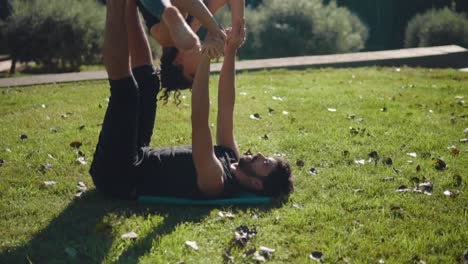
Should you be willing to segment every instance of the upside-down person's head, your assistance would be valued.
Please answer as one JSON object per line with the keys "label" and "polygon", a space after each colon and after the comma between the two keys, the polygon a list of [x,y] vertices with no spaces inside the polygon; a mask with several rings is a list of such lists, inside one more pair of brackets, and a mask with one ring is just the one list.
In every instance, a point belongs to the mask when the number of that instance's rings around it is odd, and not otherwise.
{"label": "upside-down person's head", "polygon": [[289,163],[284,159],[280,157],[269,157],[259,153],[255,156],[249,155],[244,155],[240,157],[238,164],[238,172],[236,173],[236,177],[240,183],[240,184],[249,189],[262,195],[272,196],[276,197],[281,196],[288,195],[293,192],[294,188],[293,183],[293,177]]}
{"label": "upside-down person's head", "polygon": [[161,85],[163,89],[163,93],[161,97],[166,103],[171,92],[174,92],[174,97],[177,104],[181,103],[179,99],[180,94],[180,90],[189,89],[191,88],[199,62],[201,58],[201,53],[180,51],[174,47],[165,47],[162,51],[162,55],[160,61],[160,69]]}

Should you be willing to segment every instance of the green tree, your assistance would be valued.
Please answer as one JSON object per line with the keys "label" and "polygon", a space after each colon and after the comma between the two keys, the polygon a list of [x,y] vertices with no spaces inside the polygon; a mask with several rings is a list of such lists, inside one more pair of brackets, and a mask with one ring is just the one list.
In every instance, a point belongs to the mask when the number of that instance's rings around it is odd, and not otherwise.
{"label": "green tree", "polygon": [[406,29],[405,36],[405,47],[411,47],[434,46],[453,44],[459,45],[468,48],[468,19],[464,14],[458,13],[447,8],[441,9],[432,9],[422,14],[419,14],[410,20]]}
{"label": "green tree", "polygon": [[10,72],[14,74],[16,61],[33,61],[42,66],[49,71],[77,71],[82,64],[95,62],[99,59],[104,26],[104,7],[95,1],[89,0],[74,1],[70,0],[37,0],[33,1],[21,0],[12,0],[12,14],[0,25],[2,29],[2,36],[5,40],[7,50],[13,61]]}
{"label": "green tree", "polygon": [[333,2],[328,5],[323,5],[321,0],[297,0],[293,1],[271,0],[264,0],[262,4],[255,9],[248,9],[246,13],[248,30],[248,39],[241,53],[246,58],[260,58],[294,56],[351,52],[363,49],[368,35],[368,31],[365,25],[354,15],[345,8],[339,7]]}

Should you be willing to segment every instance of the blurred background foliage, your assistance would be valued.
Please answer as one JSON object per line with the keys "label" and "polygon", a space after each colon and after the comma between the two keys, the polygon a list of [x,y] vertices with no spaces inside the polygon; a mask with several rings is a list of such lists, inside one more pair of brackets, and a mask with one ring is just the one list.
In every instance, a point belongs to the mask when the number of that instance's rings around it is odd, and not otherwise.
{"label": "blurred background foliage", "polygon": [[[456,44],[468,48],[467,25],[468,0],[414,0],[410,1],[396,0],[293,0],[289,1],[275,0],[246,0],[246,18],[248,30],[247,41],[239,53],[240,59],[251,59],[339,53],[367,50],[380,50],[433,45]],[[99,64],[101,60],[101,47],[103,36],[105,13],[105,0],[0,0],[0,54],[8,54],[14,62],[35,62],[48,72],[75,71],[79,70],[81,65]],[[222,9],[216,14],[216,18],[227,27],[230,23],[230,13],[228,7]],[[161,56],[161,48],[150,38],[151,44],[155,57]]]}

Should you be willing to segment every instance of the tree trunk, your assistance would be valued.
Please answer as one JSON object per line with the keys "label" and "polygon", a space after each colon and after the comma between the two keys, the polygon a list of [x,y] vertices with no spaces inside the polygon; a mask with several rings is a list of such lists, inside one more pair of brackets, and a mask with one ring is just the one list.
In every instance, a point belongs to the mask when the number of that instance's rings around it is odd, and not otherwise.
{"label": "tree trunk", "polygon": [[9,73],[10,75],[15,74],[16,69],[16,65],[17,61],[16,57],[12,57],[11,61],[11,65]]}

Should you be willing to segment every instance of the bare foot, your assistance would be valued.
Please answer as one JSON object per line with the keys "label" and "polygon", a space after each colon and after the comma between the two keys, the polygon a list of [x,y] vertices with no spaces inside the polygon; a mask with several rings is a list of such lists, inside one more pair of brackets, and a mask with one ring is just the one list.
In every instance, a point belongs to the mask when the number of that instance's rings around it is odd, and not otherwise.
{"label": "bare foot", "polygon": [[163,20],[167,25],[169,29],[170,34],[173,40],[176,47],[181,50],[186,51],[200,51],[200,41],[198,37],[191,29],[187,24],[177,8],[172,6],[166,8],[163,14]]}

